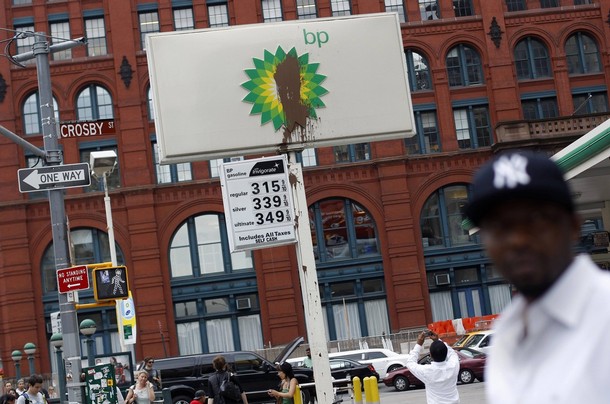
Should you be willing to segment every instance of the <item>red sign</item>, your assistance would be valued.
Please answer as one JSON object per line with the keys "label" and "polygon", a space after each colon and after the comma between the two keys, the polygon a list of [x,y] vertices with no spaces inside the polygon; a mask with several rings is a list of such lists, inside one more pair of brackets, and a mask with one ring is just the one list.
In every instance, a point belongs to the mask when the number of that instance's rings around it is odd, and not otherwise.
{"label": "red sign", "polygon": [[65,122],[61,123],[59,129],[61,138],[70,138],[93,137],[105,135],[116,134],[116,129],[114,120],[99,120],[97,121]]}
{"label": "red sign", "polygon": [[89,289],[89,279],[87,266],[78,266],[76,267],[66,268],[57,270],[57,275],[58,289],[60,293],[67,293],[73,291]]}

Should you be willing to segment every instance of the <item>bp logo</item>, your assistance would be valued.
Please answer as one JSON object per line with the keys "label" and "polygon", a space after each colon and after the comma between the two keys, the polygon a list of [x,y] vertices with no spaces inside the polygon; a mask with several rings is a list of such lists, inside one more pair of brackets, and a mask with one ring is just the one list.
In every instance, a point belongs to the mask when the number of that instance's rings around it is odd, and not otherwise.
{"label": "bp logo", "polygon": [[328,92],[321,84],[327,77],[317,73],[319,63],[310,63],[308,52],[298,56],[295,47],[286,52],[279,45],[275,53],[264,50],[264,59],[253,58],[255,68],[245,70],[249,80],[240,85],[250,92],[242,100],[253,104],[249,115],[261,114],[261,125],[272,122],[276,132],[282,127],[290,133],[298,126],[302,128],[306,127],[307,119],[317,119],[316,109],[326,106],[320,98]]}

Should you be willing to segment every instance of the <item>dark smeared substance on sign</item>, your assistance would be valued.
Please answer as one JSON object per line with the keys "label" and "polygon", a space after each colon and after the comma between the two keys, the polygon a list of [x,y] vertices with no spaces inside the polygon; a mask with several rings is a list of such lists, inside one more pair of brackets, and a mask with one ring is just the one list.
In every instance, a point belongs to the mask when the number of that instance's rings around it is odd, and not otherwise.
{"label": "dark smeared substance on sign", "polygon": [[300,95],[301,82],[300,79],[300,67],[297,58],[288,55],[284,61],[278,64],[274,78],[277,86],[278,97],[283,107],[287,124],[284,136],[288,138],[297,125],[305,129],[309,108],[301,102]]}

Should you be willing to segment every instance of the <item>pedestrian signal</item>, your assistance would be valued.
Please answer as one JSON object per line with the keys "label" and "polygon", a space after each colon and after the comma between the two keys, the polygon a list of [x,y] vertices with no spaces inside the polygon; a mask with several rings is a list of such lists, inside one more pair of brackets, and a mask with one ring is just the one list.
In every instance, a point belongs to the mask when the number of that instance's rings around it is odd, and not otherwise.
{"label": "pedestrian signal", "polygon": [[126,266],[118,266],[120,267],[97,268],[93,269],[94,295],[96,301],[101,301],[123,299],[129,298],[129,287]]}

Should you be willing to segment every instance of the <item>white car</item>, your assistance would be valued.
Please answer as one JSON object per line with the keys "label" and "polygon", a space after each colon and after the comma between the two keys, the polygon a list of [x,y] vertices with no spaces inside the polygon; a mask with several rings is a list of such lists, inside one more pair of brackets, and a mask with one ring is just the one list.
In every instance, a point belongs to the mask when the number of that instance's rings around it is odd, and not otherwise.
{"label": "white car", "polygon": [[[405,367],[408,355],[400,354],[390,350],[381,348],[372,348],[370,349],[364,349],[329,353],[329,358],[345,358],[354,360],[364,364],[372,364],[374,368],[379,374],[379,381],[383,380],[387,373],[398,368]],[[294,366],[301,366],[305,357],[288,358],[287,362],[289,362]]]}
{"label": "white car", "polygon": [[469,338],[465,341],[463,346],[485,353],[488,353],[489,347],[491,345],[492,339],[494,332],[493,330],[485,330],[483,331],[478,331],[469,333]]}
{"label": "white car", "polygon": [[380,381],[383,380],[388,372],[404,366],[405,368],[408,355],[397,353],[388,349],[378,348],[373,348],[371,349],[365,349],[349,351],[335,352],[329,354],[329,358],[343,358],[352,359],[364,364],[372,364],[376,371],[379,373]]}

